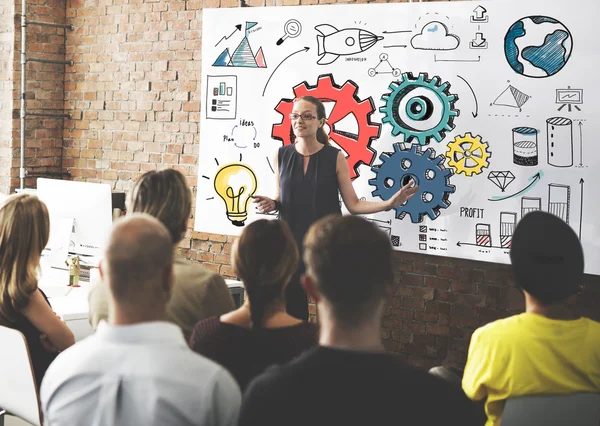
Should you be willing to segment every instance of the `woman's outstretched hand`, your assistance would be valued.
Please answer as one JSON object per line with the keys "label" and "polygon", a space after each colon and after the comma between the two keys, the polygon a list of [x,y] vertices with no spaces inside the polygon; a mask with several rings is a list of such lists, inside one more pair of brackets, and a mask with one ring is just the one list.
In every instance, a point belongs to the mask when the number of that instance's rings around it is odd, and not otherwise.
{"label": "woman's outstretched hand", "polygon": [[418,190],[419,187],[415,185],[415,182],[411,179],[409,183],[408,183],[392,196],[388,202],[389,209],[392,209],[402,205],[408,200],[414,196]]}
{"label": "woman's outstretched hand", "polygon": [[256,209],[261,213],[268,213],[277,209],[275,201],[270,198],[265,196],[255,195],[253,198],[253,203],[257,204]]}

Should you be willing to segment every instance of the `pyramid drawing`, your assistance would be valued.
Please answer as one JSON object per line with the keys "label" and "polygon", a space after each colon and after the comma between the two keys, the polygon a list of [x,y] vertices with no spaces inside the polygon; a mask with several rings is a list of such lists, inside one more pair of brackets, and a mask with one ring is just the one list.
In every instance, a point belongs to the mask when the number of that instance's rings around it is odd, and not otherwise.
{"label": "pyramid drawing", "polygon": [[265,68],[267,67],[262,46],[255,55],[253,52],[248,37],[250,29],[258,24],[255,22],[247,22],[246,27],[245,36],[231,55],[228,47],[224,50],[213,64],[216,67],[238,67],[261,68]]}
{"label": "pyramid drawing", "polygon": [[505,106],[515,108],[520,108],[529,100],[530,96],[522,92],[511,85],[509,85],[496,99],[493,104],[497,106]]}

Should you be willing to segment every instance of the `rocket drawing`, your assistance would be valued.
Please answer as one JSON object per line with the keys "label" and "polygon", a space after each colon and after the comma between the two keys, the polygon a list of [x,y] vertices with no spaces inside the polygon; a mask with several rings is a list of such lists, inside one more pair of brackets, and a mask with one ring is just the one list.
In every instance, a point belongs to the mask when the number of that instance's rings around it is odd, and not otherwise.
{"label": "rocket drawing", "polygon": [[327,24],[323,24],[314,27],[321,35],[317,35],[318,51],[318,55],[321,56],[317,62],[320,65],[326,65],[335,62],[340,56],[356,54],[363,52],[375,45],[377,41],[382,40],[383,36],[378,36],[368,31],[360,29],[347,29],[339,30],[332,26]]}

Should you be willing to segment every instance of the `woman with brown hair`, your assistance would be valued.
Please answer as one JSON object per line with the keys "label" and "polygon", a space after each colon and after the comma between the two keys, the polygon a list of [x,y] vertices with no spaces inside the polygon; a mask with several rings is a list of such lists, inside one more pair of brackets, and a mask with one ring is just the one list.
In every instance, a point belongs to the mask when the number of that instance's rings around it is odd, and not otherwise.
{"label": "woman with brown hair", "polygon": [[39,386],[46,370],[59,352],[74,344],[74,336],[70,329],[54,313],[44,293],[38,287],[38,272],[42,252],[49,240],[49,218],[46,206],[37,197],[27,194],[18,194],[7,197],[0,207],[0,325],[15,329],[21,332],[26,338],[37,385]]}
{"label": "woman with brown hair", "polygon": [[[342,214],[339,199],[340,193],[346,207],[351,214],[371,214],[398,207],[414,196],[418,188],[412,181],[402,187],[400,182],[394,183],[399,189],[388,201],[373,202],[359,199],[351,182],[348,164],[342,152],[329,144],[329,139],[324,127],[326,123],[326,111],[322,101],[309,95],[295,100],[290,118],[296,143],[279,148],[277,157],[273,162],[276,168],[277,193],[274,199],[258,195],[253,197],[259,211],[263,213],[279,210],[280,218],[289,224],[298,246],[302,250],[303,239],[310,226],[319,219],[330,214]],[[304,264],[301,262],[286,292],[287,312],[300,319],[308,319],[308,303],[306,295],[300,284],[300,277],[304,271]]]}
{"label": "woman with brown hair", "polygon": [[310,347],[317,343],[317,330],[315,326],[295,318],[286,313],[284,290],[297,267],[298,259],[298,251],[288,225],[281,221],[258,220],[246,227],[234,245],[232,256],[232,265],[235,272],[243,282],[248,298],[239,309],[224,315],[207,319],[198,323],[194,328],[189,344],[193,350],[217,362],[229,370],[243,390],[250,380],[262,372],[270,365],[286,363]]}

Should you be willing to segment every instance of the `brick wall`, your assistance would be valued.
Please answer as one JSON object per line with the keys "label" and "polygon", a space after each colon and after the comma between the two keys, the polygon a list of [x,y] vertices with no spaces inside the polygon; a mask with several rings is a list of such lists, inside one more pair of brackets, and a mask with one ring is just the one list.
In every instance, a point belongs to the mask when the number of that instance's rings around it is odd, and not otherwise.
{"label": "brick wall", "polygon": [[[65,120],[62,147],[62,168],[71,172],[75,179],[109,183],[116,190],[129,190],[140,173],[157,168],[174,167],[184,173],[195,192],[199,143],[202,7],[238,7],[238,0],[164,0],[66,0],[66,20],[75,26],[75,30],[66,34],[66,58],[75,62],[59,76],[64,80],[65,108],[73,114],[73,120]],[[513,282],[509,266],[407,253],[395,253],[397,284],[388,302],[381,334],[387,349],[398,354],[413,364],[427,367],[445,362],[456,365],[464,364],[470,335],[476,327],[523,310],[523,299]],[[184,256],[231,278],[230,257],[232,237],[192,232],[193,218],[188,233],[180,247]],[[573,301],[579,311],[600,320],[600,278],[587,276],[586,293]],[[301,0],[243,0],[249,5],[299,5]],[[335,0],[302,0],[302,4],[335,3]],[[33,91],[39,97],[44,89],[40,87]]]}

